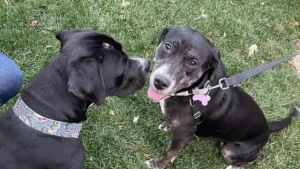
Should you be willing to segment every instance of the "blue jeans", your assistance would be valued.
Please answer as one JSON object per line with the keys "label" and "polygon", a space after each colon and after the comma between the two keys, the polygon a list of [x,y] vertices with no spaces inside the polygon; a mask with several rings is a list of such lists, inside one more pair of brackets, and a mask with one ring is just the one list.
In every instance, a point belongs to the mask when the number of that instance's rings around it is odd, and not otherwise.
{"label": "blue jeans", "polygon": [[16,95],[17,95],[20,90],[22,85],[23,79],[22,73],[19,67],[15,64],[13,60],[12,60],[2,53],[0,53],[0,107],[9,100]]}

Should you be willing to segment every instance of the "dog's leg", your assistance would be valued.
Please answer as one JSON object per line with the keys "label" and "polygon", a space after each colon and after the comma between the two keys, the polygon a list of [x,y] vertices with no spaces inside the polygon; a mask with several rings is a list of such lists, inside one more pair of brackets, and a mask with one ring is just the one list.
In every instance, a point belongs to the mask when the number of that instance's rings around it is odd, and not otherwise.
{"label": "dog's leg", "polygon": [[227,166],[227,168],[225,169],[244,169],[245,167],[246,166],[252,164],[257,158],[260,147],[261,146],[255,145],[250,145],[246,143],[227,143],[223,146],[222,150],[222,154],[226,161],[230,163],[232,165]]}
{"label": "dog's leg", "polygon": [[152,159],[147,161],[146,163],[149,168],[156,169],[164,169],[168,164],[173,162],[183,148],[193,141],[194,137],[194,134],[196,130],[196,126],[193,127],[189,126],[177,126],[176,128],[172,129],[172,139],[170,147],[164,155],[158,159]]}
{"label": "dog's leg", "polygon": [[[163,121],[158,127],[158,129],[162,130],[160,131],[165,131],[165,132],[169,131],[170,128],[169,127],[166,121]],[[160,104],[160,105],[163,115],[165,115],[165,100],[164,99],[159,102]]]}

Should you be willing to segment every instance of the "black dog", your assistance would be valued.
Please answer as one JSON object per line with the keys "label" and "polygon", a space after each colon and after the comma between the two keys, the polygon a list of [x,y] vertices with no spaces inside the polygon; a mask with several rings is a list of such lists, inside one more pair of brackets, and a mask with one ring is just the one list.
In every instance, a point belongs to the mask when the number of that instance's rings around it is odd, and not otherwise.
{"label": "black dog", "polygon": [[259,150],[265,145],[269,138],[270,133],[278,131],[282,129],[291,123],[293,117],[300,111],[299,107],[286,119],[277,122],[267,123],[262,111],[252,97],[239,87],[234,87],[224,90],[219,88],[211,90],[209,94],[211,99],[206,107],[197,101],[194,103],[201,113],[200,120],[200,124],[194,119],[190,102],[191,96],[174,96],[175,93],[180,93],[184,91],[189,91],[197,87],[202,88],[209,83],[210,86],[218,85],[221,78],[228,77],[225,68],[224,64],[220,59],[220,54],[218,49],[198,31],[185,27],[177,27],[173,28],[166,28],[162,31],[155,54],[154,63],[155,61],[154,69],[150,78],[150,87],[148,93],[149,98],[155,101],[159,101],[166,121],[158,127],[163,130],[171,129],[172,133],[172,142],[167,152],[160,159],[151,159],[145,163],[151,168],[163,169],[178,156],[179,152],[194,139],[194,134],[201,137],[205,137],[214,141],[223,143],[222,154],[231,165],[226,168],[231,169],[238,169],[243,168],[245,164],[253,162],[257,157]]}
{"label": "black dog", "polygon": [[[47,118],[63,122],[74,123],[78,123],[87,119],[87,109],[93,103],[101,106],[105,101],[105,97],[110,96],[117,96],[122,98],[134,93],[145,85],[149,68],[149,63],[146,59],[138,58],[128,58],[122,50],[121,44],[108,35],[100,33],[90,29],[82,30],[58,31],[56,34],[57,39],[61,41],[61,50],[58,56],[51,61],[25,88],[21,95],[21,99],[35,112]],[[13,109],[10,109],[0,117],[0,169],[82,169],[84,161],[84,151],[81,137],[77,138],[69,138],[52,135],[41,132],[30,127],[21,121],[16,115]]]}

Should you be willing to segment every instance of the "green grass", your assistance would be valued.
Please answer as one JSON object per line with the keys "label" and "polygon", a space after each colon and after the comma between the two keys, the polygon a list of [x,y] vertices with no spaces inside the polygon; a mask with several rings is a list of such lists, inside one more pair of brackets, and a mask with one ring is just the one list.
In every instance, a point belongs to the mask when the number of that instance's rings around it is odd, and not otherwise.
{"label": "green grass", "polygon": [[[126,8],[122,7],[122,0],[25,0],[7,0],[8,4],[0,0],[0,51],[10,56],[21,68],[24,74],[24,84],[28,83],[50,60],[58,54],[59,44],[54,35],[55,30],[91,27],[99,31],[110,34],[123,43],[124,49],[127,54],[152,59],[156,43],[161,30],[165,27],[179,25],[190,26],[200,31],[207,37],[213,39],[214,44],[220,48],[224,62],[230,75],[244,71],[262,64],[285,56],[295,52],[295,42],[300,30],[299,27],[295,27],[291,24],[296,21],[300,22],[300,0],[253,0],[249,1],[235,0],[230,1],[220,0],[203,1],[195,0],[166,0],[162,1],[154,0],[145,1],[137,0],[130,0],[130,6]],[[146,169],[144,163],[146,159],[142,154],[146,153],[158,158],[166,149],[170,140],[170,134],[159,131],[157,127],[162,118],[161,111],[158,104],[150,102],[146,94],[146,88],[131,96],[122,100],[118,98],[107,98],[105,107],[93,107],[89,110],[88,119],[84,124],[82,135],[86,152],[85,169]],[[300,102],[300,80],[287,62],[286,62],[276,67],[242,83],[241,86],[254,97],[263,110],[269,121],[282,119],[288,114],[293,102]],[[270,141],[263,149],[257,162],[249,168],[262,169],[300,169],[300,119],[298,118],[291,126],[279,133],[272,135]],[[198,139],[181,153],[179,157],[167,168],[174,169],[220,169],[226,166],[219,149],[210,142],[204,139]],[[246,50],[255,42],[258,46],[258,54],[249,57]],[[13,105],[16,97],[1,109],[1,113]],[[32,27],[30,22],[34,19],[39,21],[39,27]],[[138,124],[133,124],[133,119],[136,115],[140,117]],[[200,17],[202,9],[207,14],[207,18]],[[109,114],[109,110],[114,110],[116,113],[115,117]],[[41,34],[41,30],[47,30],[46,36]],[[119,130],[118,125],[124,125],[123,130]],[[46,45],[51,45],[52,49],[46,49]],[[222,11],[228,9],[228,14]],[[223,37],[225,31],[227,37]]]}

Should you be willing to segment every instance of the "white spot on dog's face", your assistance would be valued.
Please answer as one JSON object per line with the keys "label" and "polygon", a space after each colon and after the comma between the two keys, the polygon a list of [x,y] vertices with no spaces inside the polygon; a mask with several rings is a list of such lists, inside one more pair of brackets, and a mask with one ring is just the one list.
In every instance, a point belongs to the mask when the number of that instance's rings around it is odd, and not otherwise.
{"label": "white spot on dog's face", "polygon": [[161,43],[156,47],[155,52],[155,57],[153,59],[154,63],[155,61],[156,63],[158,54],[158,50],[162,45],[162,43]]}

